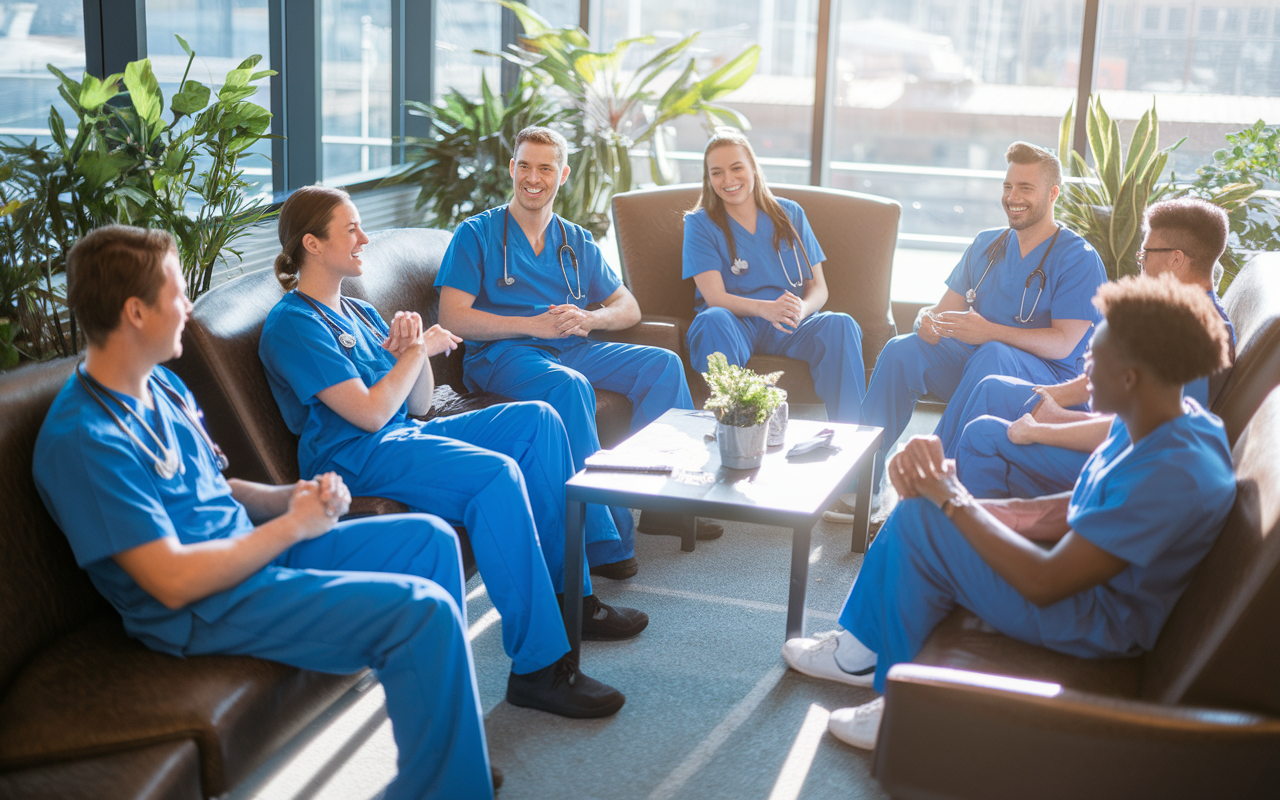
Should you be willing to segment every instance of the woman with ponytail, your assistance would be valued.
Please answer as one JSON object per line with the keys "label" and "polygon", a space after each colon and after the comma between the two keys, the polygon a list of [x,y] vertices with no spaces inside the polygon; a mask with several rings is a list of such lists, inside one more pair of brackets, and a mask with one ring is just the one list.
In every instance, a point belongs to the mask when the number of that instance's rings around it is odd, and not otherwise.
{"label": "woman with ponytail", "polygon": [[688,331],[688,345],[693,368],[704,372],[709,354],[722,351],[730,364],[743,365],[756,353],[788,356],[808,363],[817,395],[823,399],[829,420],[859,424],[866,383],[859,325],[847,314],[820,311],[829,296],[822,269],[825,257],[799,204],[775,197],[768,188],[748,139],[738,131],[725,129],[714,134],[704,151],[702,192],[696,207],[684,216],[683,277],[695,280],[697,313]]}
{"label": "woman with ponytail", "polygon": [[[558,414],[543,402],[512,403],[425,421],[418,418],[430,409],[434,387],[429,357],[451,352],[461,340],[437,324],[425,330],[419,313],[399,310],[388,326],[373,306],[341,294],[343,279],[362,275],[361,250],[369,240],[360,227],[359,213],[344,191],[310,185],[294,192],[281,208],[278,228],[282,248],[274,272],[287,292],[267,317],[258,349],[275,398],[290,429],[299,437],[299,463],[304,475],[336,470],[355,495],[386,497],[465,526],[489,596],[502,617],[503,644],[513,662],[507,693],[508,702],[571,717],[601,717],[615,713],[626,700],[620,692],[580,673],[569,649],[556,592],[562,592],[564,565],[564,483],[574,473],[567,435]],[[649,621],[643,612],[604,605],[591,593],[590,576],[584,576],[583,639],[624,639],[637,635]],[[370,553],[371,569],[379,555]]]}

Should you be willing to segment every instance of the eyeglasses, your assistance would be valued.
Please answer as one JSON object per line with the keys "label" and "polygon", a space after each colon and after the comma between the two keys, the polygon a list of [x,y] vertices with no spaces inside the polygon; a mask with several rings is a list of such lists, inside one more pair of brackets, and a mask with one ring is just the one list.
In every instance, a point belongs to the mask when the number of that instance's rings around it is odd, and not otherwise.
{"label": "eyeglasses", "polygon": [[1148,253],[1169,252],[1177,251],[1180,248],[1140,248],[1135,254],[1137,260],[1140,265],[1145,265]]}

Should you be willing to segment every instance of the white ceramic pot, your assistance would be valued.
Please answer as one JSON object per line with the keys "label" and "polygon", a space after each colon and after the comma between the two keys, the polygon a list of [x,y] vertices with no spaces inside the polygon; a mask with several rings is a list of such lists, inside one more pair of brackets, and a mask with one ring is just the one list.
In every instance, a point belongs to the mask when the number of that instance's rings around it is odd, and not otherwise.
{"label": "white ceramic pot", "polygon": [[722,466],[735,469],[753,469],[760,466],[765,452],[769,427],[768,423],[747,427],[730,426],[718,421],[715,428]]}

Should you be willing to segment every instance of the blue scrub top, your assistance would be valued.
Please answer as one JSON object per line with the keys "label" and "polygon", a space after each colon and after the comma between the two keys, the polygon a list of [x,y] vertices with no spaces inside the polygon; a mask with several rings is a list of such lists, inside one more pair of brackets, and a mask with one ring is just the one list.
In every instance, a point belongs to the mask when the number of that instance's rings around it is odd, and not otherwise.
{"label": "blue scrub top", "polygon": [[[802,296],[804,287],[793,287],[788,280],[813,280],[811,265],[823,263],[826,259],[801,207],[793,201],[785,198],[776,198],[798,231],[803,246],[787,245],[785,240],[780,250],[773,247],[774,226],[772,219],[762,210],[758,210],[756,232],[752,234],[730,216],[729,222],[738,258],[747,261],[748,269],[738,276],[732,273],[727,240],[722,230],[709,217],[704,208],[685,216],[683,246],[683,279],[689,279],[704,272],[719,270],[727,292],[738,296],[765,301],[775,301],[785,290]],[[706,306],[705,300],[695,286],[695,309],[700,313]]]}
{"label": "blue scrub top", "polygon": [[346,298],[359,307],[375,328],[371,330],[362,320],[323,307],[329,319],[357,340],[353,350],[343,349],[334,332],[308,303],[294,291],[287,293],[268,314],[258,347],[272,393],[290,430],[299,437],[299,464],[303,476],[315,475],[337,465],[354,475],[359,473],[386,433],[415,423],[408,419],[407,405],[402,403],[387,424],[372,434],[350,423],[315,396],[325,389],[356,377],[371,387],[394,367],[397,359],[381,346],[390,330],[375,308],[362,300]]}
{"label": "blue scrub top", "polygon": [[[249,532],[254,527],[243,507],[234,498],[199,430],[166,392],[153,386],[154,412],[134,398],[102,389],[123,401],[169,444],[177,443],[184,471],[165,481],[155,471],[152,459],[135,445],[72,374],[57,396],[40,430],[35,447],[33,473],[43,503],[70,542],[78,564],[85,569],[96,588],[122,614],[127,632],[155,649],[178,654],[189,638],[193,614],[213,622],[238,599],[235,589],[216,594],[181,609],[170,610],[142,589],[111,557],[169,535],[188,545]],[[179,394],[194,414],[198,406],[181,379],[159,365],[152,374]],[[101,398],[152,452],[158,449],[141,424],[105,397]]]}
{"label": "blue scrub top", "polygon": [[[536,256],[522,229],[514,219],[507,220],[508,206],[504,205],[469,218],[457,228],[442,261],[435,283],[437,288],[448,286],[474,295],[474,309],[504,316],[535,316],[546,312],[550,305],[572,304],[584,308],[590,304],[603,302],[622,286],[621,279],[607,264],[589,232],[579,226],[555,217],[546,229],[543,251]],[[515,280],[511,286],[500,286],[504,262],[504,220],[506,225],[507,274]],[[468,358],[490,343],[467,340]],[[579,263],[576,277],[568,250],[562,250],[566,238]],[[533,336],[502,341],[544,342]],[[581,300],[573,300],[570,293],[583,295]]]}
{"label": "blue scrub top", "polygon": [[1152,649],[1167,617],[1188,584],[1195,569],[1217,539],[1234,501],[1236,488],[1230,451],[1222,421],[1192,399],[1184,399],[1184,414],[1160,426],[1135,444],[1118,416],[1106,441],[1090,456],[1078,480],[1069,505],[1067,521],[1074,532],[1130,565],[1108,582],[1090,591],[1098,612],[1093,618],[1104,623],[1082,626],[1081,637],[1112,653],[1133,655]]}
{"label": "blue scrub top", "polygon": [[[970,288],[977,287],[974,307],[985,319],[998,324],[1027,329],[1048,328],[1054,319],[1087,320],[1092,324],[1070,355],[1055,362],[1074,374],[1083,370],[1083,356],[1090,343],[1093,327],[1103,318],[1091,302],[1098,288],[1107,282],[1105,268],[1096,251],[1081,236],[1061,226],[1060,233],[1042,268],[1045,275],[1044,288],[1037,305],[1035,301],[1041,282],[1038,276],[1026,288],[1026,281],[1040,263],[1052,239],[1048,239],[1022,258],[1015,234],[1011,234],[1003,259],[993,264],[985,280],[980,280],[988,263],[987,248],[1011,229],[1005,228],[984,231],[977,236],[947,279],[947,287],[963,297]],[[1017,316],[1032,316],[1028,323],[1018,322]]]}
{"label": "blue scrub top", "polygon": [[[1221,303],[1220,299],[1215,291],[1210,289],[1207,293],[1227,328],[1229,344],[1229,362],[1233,365],[1236,357],[1236,339],[1234,327]],[[1184,396],[1195,399],[1202,406],[1208,406],[1209,377],[1205,376],[1188,383],[1184,387]]]}

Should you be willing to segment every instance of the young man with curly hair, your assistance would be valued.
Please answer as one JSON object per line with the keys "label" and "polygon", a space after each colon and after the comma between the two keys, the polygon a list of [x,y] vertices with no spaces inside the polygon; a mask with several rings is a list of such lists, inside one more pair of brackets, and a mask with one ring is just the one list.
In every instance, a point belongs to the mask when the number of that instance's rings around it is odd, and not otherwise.
{"label": "young man with curly hair", "polygon": [[[1115,414],[1109,438],[1092,454],[1072,492],[1031,499],[975,500],[959,479],[937,436],[916,437],[889,463],[887,471],[902,500],[869,550],[839,619],[844,631],[786,642],[783,653],[790,665],[806,674],[883,691],[890,666],[914,658],[932,629],[958,604],[1007,636],[1079,657],[1127,657],[1149,651],[1196,567],[1218,536],[1235,498],[1235,483],[1230,451],[1221,421],[1182,393],[1182,385],[1226,366],[1228,337],[1214,306],[1203,291],[1166,276],[1129,278],[1102,287],[1093,301],[1104,317],[1093,338],[1086,367],[1094,409]],[[833,712],[829,728],[841,740],[869,750],[874,745],[884,704],[881,697],[862,706]]]}

